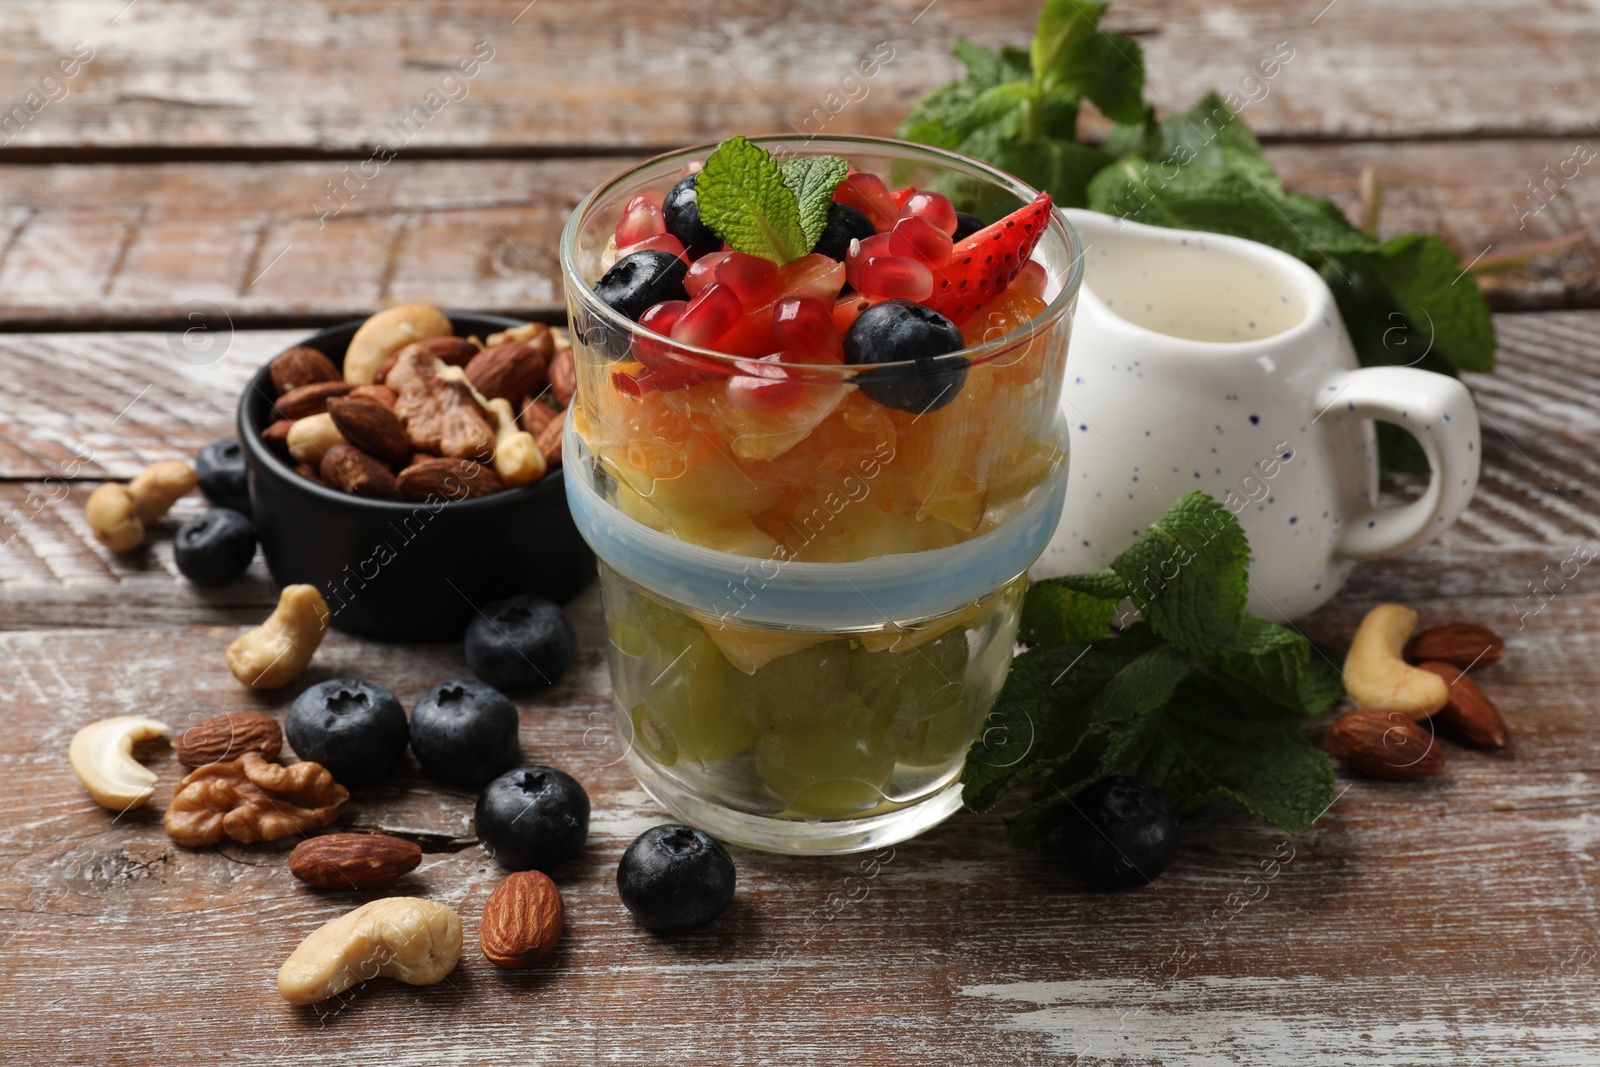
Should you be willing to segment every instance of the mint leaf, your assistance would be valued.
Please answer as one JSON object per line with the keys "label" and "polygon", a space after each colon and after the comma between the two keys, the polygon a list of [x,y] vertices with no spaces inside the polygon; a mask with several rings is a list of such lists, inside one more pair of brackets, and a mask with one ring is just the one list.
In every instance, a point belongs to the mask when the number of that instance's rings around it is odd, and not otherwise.
{"label": "mint leaf", "polygon": [[1338,669],[1302,636],[1288,629],[1247,614],[1243,619],[1238,644],[1206,658],[1213,666],[1276,703],[1304,714],[1317,714],[1334,705],[1344,694],[1343,684]]}
{"label": "mint leaf", "polygon": [[1401,310],[1415,331],[1413,345],[1429,347],[1457,370],[1481,373],[1493,371],[1495,359],[1495,335],[1491,315],[1472,277],[1464,272],[1460,259],[1434,235],[1410,234],[1388,240],[1372,252],[1343,256],[1343,262],[1363,274]]}
{"label": "mint leaf", "polygon": [[1119,598],[1105,599],[1076,591],[1057,579],[1047,579],[1034,584],[1026,594],[1022,611],[1018,639],[1028,645],[1053,645],[1094,641],[1108,636]]}
{"label": "mint leaf", "polygon": [[1049,580],[1086,595],[1116,601],[1120,601],[1128,595],[1126,584],[1114,570],[1108,569],[1085,574],[1063,576]]}
{"label": "mint leaf", "polygon": [[1144,83],[1142,48],[1128,36],[1099,33],[1096,26],[1109,5],[1091,0],[1048,0],[1042,9],[1030,54],[1034,83],[1040,93],[1066,91],[1076,98],[1087,98],[1112,120],[1122,122],[1137,121],[1146,111],[1142,95]]}
{"label": "mint leaf", "polygon": [[1188,653],[1202,655],[1231,648],[1240,636],[1247,595],[1248,543],[1236,518],[1211,496],[1197,490],[1183,497],[1141,534],[1137,541],[1114,560],[1111,569],[1124,580],[1131,599],[1158,635]]}
{"label": "mint leaf", "polygon": [[1295,722],[1255,717],[1242,713],[1231,694],[1203,678],[1191,677],[1182,687],[1174,701],[1121,736],[1120,743],[1104,755],[1103,774],[1125,774],[1162,784],[1181,813],[1219,799],[1232,799],[1290,832],[1299,832],[1313,825],[1335,798],[1331,762],[1325,753],[1311,745]]}
{"label": "mint leaf", "polygon": [[1088,186],[1093,177],[1113,161],[1112,157],[1101,150],[1049,135],[1042,134],[1027,142],[1005,142],[986,155],[998,167],[1034,187],[1049,190],[1056,204],[1065,207],[1085,207],[1088,203]]}
{"label": "mint leaf", "polygon": [[[1158,675],[1170,661],[1164,656],[1141,664],[1145,653],[1165,648],[1142,626],[1136,626],[1115,640],[1084,644],[1070,644],[1024,653],[1015,659],[1000,694],[968,756],[963,775],[965,804],[976,811],[987,810],[1018,786],[1070,758],[1091,729],[1122,714],[1134,712],[1148,697],[1143,694],[1160,688]],[[1126,670],[1132,673],[1118,685],[1119,696],[1109,704],[1093,704],[1094,699]]]}
{"label": "mint leaf", "polygon": [[780,168],[784,183],[795,196],[808,252],[815,245],[826,225],[834,191],[848,174],[849,164],[845,159],[829,155],[799,157],[786,161]]}
{"label": "mint leaf", "polygon": [[784,264],[808,253],[815,240],[808,241],[802,224],[798,199],[785,182],[783,172],[770,154],[739,135],[722,142],[708,157],[696,183],[697,197],[702,219],[734,249]]}

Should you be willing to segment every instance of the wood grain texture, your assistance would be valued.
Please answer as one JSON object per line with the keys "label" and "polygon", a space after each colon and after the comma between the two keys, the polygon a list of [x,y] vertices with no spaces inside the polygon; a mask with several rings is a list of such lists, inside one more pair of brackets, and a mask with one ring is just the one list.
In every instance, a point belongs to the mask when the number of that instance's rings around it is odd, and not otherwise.
{"label": "wood grain texture", "polygon": [[[769,4],[755,0],[682,0],[661,6],[618,0],[479,0],[468,2],[142,0],[119,14],[126,0],[89,0],[20,16],[0,68],[5,103],[21,102],[80,40],[95,50],[64,96],[39,107],[0,151],[235,148],[367,151],[379,141],[418,151],[673,145],[721,138],[731,133],[799,129],[818,110],[832,132],[883,132],[924,92],[957,74],[949,47],[958,34],[989,44],[1028,44],[1038,8],[1032,0],[903,0]],[[1240,94],[1252,125],[1271,139],[1407,138],[1421,136],[1590,136],[1600,27],[1581,6],[1543,6],[1535,19],[1516,0],[1483,0],[1466,8],[1445,0],[1393,5],[1374,0],[1298,5],[1266,0],[1123,0],[1107,16],[1106,26],[1135,34],[1145,50],[1151,97],[1164,109],[1187,108],[1210,87]],[[389,124],[403,121],[482,40],[494,53],[474,78],[397,138]],[[880,41],[895,54],[863,91],[841,84]],[[1255,65],[1281,47],[1291,58],[1266,79]]]}
{"label": "wood grain texture", "polygon": [[[1119,895],[1090,890],[1053,858],[1007,851],[997,816],[965,816],[877,858],[787,859],[734,850],[740,878],[735,906],[712,928],[667,940],[640,931],[615,898],[614,865],[628,840],[663,817],[632,782],[611,729],[597,597],[574,605],[584,652],[558,689],[519,701],[524,755],[569,769],[594,799],[590,845],[558,874],[570,925],[555,955],[525,974],[500,973],[476,954],[477,916],[500,874],[472,840],[469,796],[407,774],[358,794],[339,825],[408,835],[425,846],[424,864],[391,891],[424,895],[460,909],[469,941],[462,965],[442,986],[419,990],[379,980],[317,1008],[293,1009],[277,999],[273,972],[303,935],[347,908],[378,895],[313,892],[288,875],[288,843],[186,851],[166,841],[158,816],[181,772],[167,750],[150,762],[162,779],[150,808],[118,818],[94,807],[72,776],[63,753],[75,728],[108,713],[156,713],[176,729],[222,709],[285,714],[294,694],[318,679],[350,673],[387,683],[408,706],[429,685],[465,672],[457,646],[384,646],[331,634],[307,676],[277,695],[251,694],[227,675],[220,654],[237,626],[110,631],[87,628],[0,634],[1,693],[11,725],[0,738],[0,846],[0,1019],[17,1057],[39,1063],[166,1063],[183,1050],[227,1050],[228,1063],[276,1064],[320,1056],[358,1064],[502,1062],[507,1055],[563,1063],[1025,1063],[1268,1062],[1460,1064],[1483,1052],[1491,1061],[1567,1066],[1592,1060],[1597,969],[1593,808],[1600,796],[1589,717],[1600,597],[1558,599],[1534,631],[1510,634],[1505,660],[1481,677],[1514,728],[1514,748],[1492,757],[1451,748],[1445,777],[1408,786],[1341,778],[1339,799],[1317,828],[1292,840],[1244,814],[1220,811],[1190,825],[1177,863],[1154,889]],[[1345,600],[1314,619],[1315,636],[1347,636],[1363,605]],[[1483,612],[1483,600],[1421,601],[1425,623]]]}
{"label": "wood grain texture", "polygon": [[[351,173],[351,162],[0,166],[7,202],[0,220],[0,324],[177,328],[206,301],[215,323],[324,322],[361,315],[389,303],[415,301],[553,317],[565,315],[557,252],[559,230],[584,194],[629,164],[623,157],[558,160],[396,160],[362,184],[348,186],[342,208],[325,190]],[[1600,180],[1587,170],[1555,190],[1527,188],[1569,157],[1572,142],[1539,139],[1435,144],[1361,144],[1269,147],[1269,155],[1295,191],[1331,196],[1353,215],[1362,162],[1376,163],[1385,186],[1383,233],[1438,232],[1467,261],[1487,252],[1585,227],[1600,235]],[[1588,243],[1483,283],[1494,305],[1509,309],[1596,306],[1600,301],[1594,245]]]}

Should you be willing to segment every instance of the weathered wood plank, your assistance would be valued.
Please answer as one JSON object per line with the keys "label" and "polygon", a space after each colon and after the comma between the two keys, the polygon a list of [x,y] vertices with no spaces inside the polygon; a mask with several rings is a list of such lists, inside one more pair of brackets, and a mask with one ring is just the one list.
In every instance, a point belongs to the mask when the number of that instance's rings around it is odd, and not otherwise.
{"label": "weathered wood plank", "polygon": [[[376,142],[412,151],[675,145],[717,139],[730,133],[827,127],[830,132],[885,132],[920,94],[957,74],[949,49],[959,34],[990,44],[1027,45],[1038,9],[1034,0],[899,0],[771,5],[753,0],[687,0],[662,6],[611,0],[484,0],[406,4],[304,0],[271,4],[160,0],[91,0],[16,20],[15,36],[0,64],[6,106],[28,102],[0,152],[127,149],[300,148],[369,152]],[[1541,8],[1536,19],[1511,0],[1486,0],[1467,9],[1444,0],[1287,5],[1268,0],[1124,0],[1107,16],[1107,27],[1136,33],[1145,50],[1151,97],[1164,109],[1187,108],[1210,87],[1237,95],[1257,130],[1274,139],[1408,138],[1423,135],[1588,137],[1600,74],[1592,63],[1600,28],[1578,8]],[[40,88],[80,40],[93,52],[73,78]],[[860,68],[881,42],[890,50],[871,79]],[[476,50],[474,77],[440,84]]]}
{"label": "weathered wood plank", "polygon": [[[584,650],[574,673],[554,692],[521,700],[523,752],[572,770],[595,800],[589,847],[557,875],[569,909],[567,939],[551,960],[525,975],[500,974],[476,955],[477,914],[500,874],[470,839],[470,797],[409,775],[359,793],[345,822],[415,835],[428,849],[422,866],[395,889],[455,905],[464,917],[469,951],[447,984],[419,991],[380,981],[312,1010],[288,1008],[275,995],[273,971],[305,932],[370,895],[321,894],[294,883],[286,869],[287,844],[186,851],[166,841],[157,816],[179,774],[170,752],[152,760],[162,782],[151,809],[117,819],[92,805],[72,776],[63,753],[74,728],[120,711],[160,714],[177,726],[217,710],[258,709],[282,717],[294,693],[320,677],[350,673],[384,681],[408,705],[429,685],[464,671],[456,646],[384,646],[331,634],[307,677],[279,695],[251,695],[227,676],[220,654],[237,627],[0,633],[0,684],[9,722],[0,744],[0,981],[8,991],[0,1016],[16,1054],[40,1063],[167,1063],[182,1050],[229,1049],[229,1062],[265,1065],[315,1055],[356,1063],[489,1062],[512,1051],[561,1062],[672,1063],[714,1038],[716,1063],[1022,1063],[1232,1062],[1459,1064],[1477,1056],[1561,1067],[1593,1058],[1597,975],[1592,810],[1600,796],[1587,720],[1600,650],[1596,596],[1560,599],[1482,680],[1514,725],[1514,749],[1491,757],[1452,749],[1446,776],[1410,786],[1353,780],[1318,827],[1292,840],[1242,813],[1215,812],[1189,823],[1179,859],[1155,889],[1122,895],[1090,891],[1054,858],[1006,850],[998,817],[966,815],[870,861],[779,858],[735,850],[741,878],[735,905],[715,927],[670,941],[640,932],[615,898],[613,867],[629,839],[662,818],[618,763],[593,595],[575,608]],[[1359,606],[1346,603],[1314,619],[1316,636],[1348,634]],[[1428,623],[1484,611],[1482,600],[1421,603]]]}
{"label": "weathered wood plank", "polygon": [[[395,161],[362,185],[351,184],[342,209],[325,190],[350,172],[349,162],[63,165],[0,168],[0,183],[9,193],[0,231],[0,325],[187,326],[194,301],[210,301],[213,319],[266,324],[321,321],[360,315],[387,303],[416,300],[553,317],[565,314],[557,253],[559,232],[571,210],[589,190],[627,165],[627,159],[591,157],[571,160]],[[1529,192],[1546,162],[1556,168],[1573,147],[1566,140],[1283,146],[1268,149],[1292,189],[1335,198],[1354,214],[1361,163],[1376,162],[1385,185],[1384,232],[1437,231],[1467,260],[1527,240],[1551,237],[1583,226],[1600,235],[1600,185],[1582,174],[1553,191]],[[1484,282],[1495,305],[1510,309],[1600,305],[1593,242]]]}

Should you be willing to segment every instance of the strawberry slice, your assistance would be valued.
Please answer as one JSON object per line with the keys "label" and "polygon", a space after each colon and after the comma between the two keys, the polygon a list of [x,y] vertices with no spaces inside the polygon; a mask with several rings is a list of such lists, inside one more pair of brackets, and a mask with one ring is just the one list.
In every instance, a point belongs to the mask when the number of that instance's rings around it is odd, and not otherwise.
{"label": "strawberry slice", "polygon": [[935,291],[931,297],[920,302],[959,325],[996,297],[1024,268],[1048,224],[1052,205],[1051,196],[1042,191],[1033,201],[1004,218],[955,244],[948,264],[936,269]]}

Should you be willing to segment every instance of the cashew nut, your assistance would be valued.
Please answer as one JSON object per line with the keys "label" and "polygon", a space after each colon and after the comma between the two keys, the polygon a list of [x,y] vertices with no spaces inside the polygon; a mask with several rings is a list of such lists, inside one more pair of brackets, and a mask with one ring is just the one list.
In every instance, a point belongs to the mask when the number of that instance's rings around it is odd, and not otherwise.
{"label": "cashew nut", "polygon": [[436,308],[426,305],[397,305],[374,314],[360,326],[347,347],[343,368],[345,380],[359,385],[372,383],[377,368],[406,345],[433,338],[453,335],[453,327],[448,318]]}
{"label": "cashew nut", "polygon": [[318,1002],[375,977],[388,977],[417,986],[439,983],[459,962],[463,939],[460,916],[449,906],[415,897],[391,897],[372,901],[331,921],[309,934],[281,967],[277,979],[280,994],[291,1003],[305,1005]]}
{"label": "cashew nut", "polygon": [[304,672],[323,636],[330,615],[324,599],[313,585],[295,584],[283,588],[276,609],[260,626],[240,636],[227,648],[226,659],[230,670],[241,683],[256,689],[276,689],[288,683]]}
{"label": "cashew nut", "polygon": [[108,809],[120,812],[140,807],[150,799],[158,776],[133,758],[132,749],[135,742],[165,736],[169,731],[167,725],[153,720],[134,716],[119,716],[95,722],[78,730],[70,743],[69,758],[74,771],[95,802]]}
{"label": "cashew nut", "polygon": [[533,483],[545,474],[546,462],[535,438],[519,428],[509,400],[496,397],[488,403],[498,423],[493,460],[493,468],[507,486],[514,487]]}
{"label": "cashew nut", "polygon": [[1371,610],[1362,620],[1352,640],[1343,668],[1343,675],[1347,694],[1358,709],[1375,709],[1397,712],[1415,720],[1425,719],[1443,709],[1449,700],[1449,686],[1442,677],[1406,664],[1401,652],[1418,623],[1418,613],[1400,604],[1383,604]]}
{"label": "cashew nut", "polygon": [[85,506],[85,519],[96,539],[114,552],[123,553],[139,547],[144,541],[146,524],[163,516],[179,498],[194,488],[198,482],[198,474],[182,460],[165,460],[150,465],[126,485],[107,483],[98,486],[91,494]]}
{"label": "cashew nut", "polygon": [[335,424],[331,414],[325,412],[295,420],[289,429],[286,444],[291,456],[298,462],[317,467],[326,453],[336,445],[348,443]]}
{"label": "cashew nut", "polygon": [[134,499],[140,518],[148,524],[164,515],[178,499],[195,488],[198,483],[198,474],[187,462],[175,459],[156,462],[148,466],[128,484],[128,490]]}

